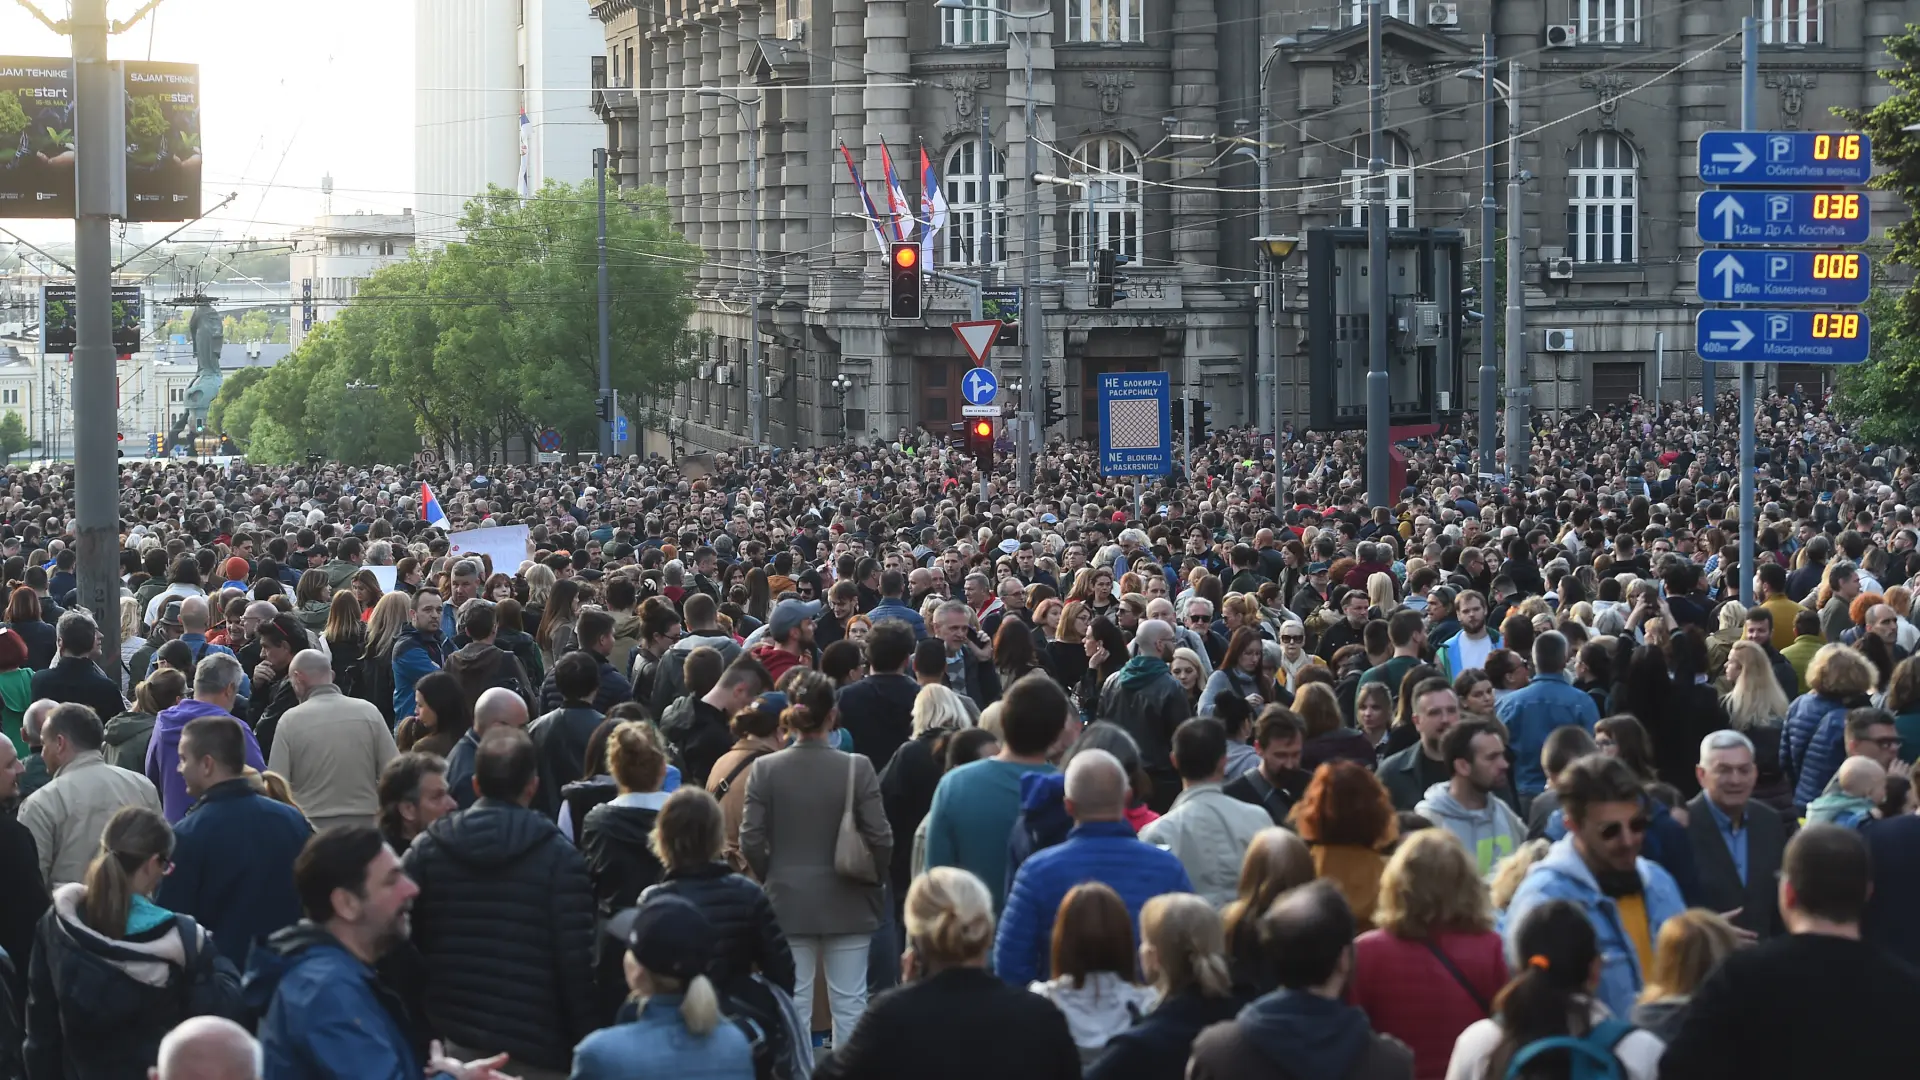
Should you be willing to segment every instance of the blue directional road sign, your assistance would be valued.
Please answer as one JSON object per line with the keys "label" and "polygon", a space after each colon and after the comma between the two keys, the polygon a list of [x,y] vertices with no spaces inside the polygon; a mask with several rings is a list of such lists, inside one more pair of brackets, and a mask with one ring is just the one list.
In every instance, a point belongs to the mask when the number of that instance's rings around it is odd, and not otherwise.
{"label": "blue directional road sign", "polygon": [[1718,362],[1769,362],[1855,364],[1866,361],[1871,337],[1868,316],[1854,311],[1758,310],[1711,309],[1700,312],[1696,324],[1696,351],[1703,359]]}
{"label": "blue directional road sign", "polygon": [[1100,470],[1103,475],[1125,476],[1164,475],[1172,471],[1170,374],[1164,371],[1101,374],[1098,395]]}
{"label": "blue directional road sign", "polygon": [[992,403],[997,394],[998,385],[996,376],[989,369],[977,367],[968,371],[962,378],[962,391],[964,400],[970,405],[987,405]]}
{"label": "blue directional road sign", "polygon": [[1700,253],[1697,265],[1697,293],[1706,302],[1809,304],[1825,306],[1851,306],[1865,303],[1871,290],[1870,258],[1857,252],[1788,250],[1779,251],[1711,248]]}
{"label": "blue directional road sign", "polygon": [[627,416],[618,416],[613,423],[613,441],[623,443],[627,441],[629,430]]}
{"label": "blue directional road sign", "polygon": [[1706,244],[1749,244],[1843,246],[1867,242],[1871,229],[1868,195],[1858,192],[1748,191],[1703,191],[1696,202],[1696,231]]}
{"label": "blue directional road sign", "polygon": [[1861,133],[1769,132],[1710,131],[1703,134],[1698,141],[1698,175],[1704,182],[1715,184],[1865,186],[1872,172],[1871,138]]}

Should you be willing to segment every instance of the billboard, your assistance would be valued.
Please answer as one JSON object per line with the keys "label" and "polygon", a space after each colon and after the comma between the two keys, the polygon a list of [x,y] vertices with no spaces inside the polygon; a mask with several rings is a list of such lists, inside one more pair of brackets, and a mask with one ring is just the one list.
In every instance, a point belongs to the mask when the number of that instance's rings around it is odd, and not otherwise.
{"label": "billboard", "polygon": [[[47,285],[42,287],[43,351],[47,354],[72,354],[77,340],[77,315],[76,288],[71,285]],[[143,298],[141,288],[136,285],[114,285],[113,290],[112,342],[117,355],[127,356],[140,351],[142,344]]]}
{"label": "billboard", "polygon": [[202,214],[201,178],[202,174],[198,65],[145,61],[127,61],[123,63],[126,111],[126,221],[186,221]]}
{"label": "billboard", "polygon": [[70,58],[0,56],[0,218],[73,218],[75,208],[74,82]]}

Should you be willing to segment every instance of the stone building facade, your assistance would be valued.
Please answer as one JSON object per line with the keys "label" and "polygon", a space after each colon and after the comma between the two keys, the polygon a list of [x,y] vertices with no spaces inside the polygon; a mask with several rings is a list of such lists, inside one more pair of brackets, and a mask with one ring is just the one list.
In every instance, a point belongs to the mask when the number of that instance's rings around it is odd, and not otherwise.
{"label": "stone building facade", "polygon": [[[1368,120],[1366,5],[1348,0],[1058,0],[1044,19],[940,10],[925,0],[596,0],[607,43],[595,98],[620,182],[662,184],[687,236],[710,253],[696,284],[703,353],[669,404],[677,442],[697,448],[743,441],[750,393],[764,394],[769,440],[795,446],[890,437],[907,426],[943,431],[959,419],[959,379],[969,364],[947,324],[968,317],[968,290],[937,282],[920,324],[886,318],[884,262],[838,148],[849,147],[884,214],[883,138],[911,203],[918,205],[918,152],[924,145],[952,209],[935,264],[959,274],[1019,282],[1029,198],[1038,204],[1038,295],[1026,298],[1025,331],[1042,330],[1048,383],[1063,388],[1067,420],[1049,434],[1093,434],[1093,389],[1102,371],[1167,369],[1178,387],[1211,402],[1216,425],[1265,420],[1256,342],[1257,135],[1265,90],[1272,234],[1361,223]],[[1739,126],[1739,4],[1725,0],[1508,0],[1495,4],[1383,0],[1392,226],[1462,230],[1469,262],[1478,258],[1482,134],[1480,82],[1454,77],[1478,65],[1483,34],[1494,34],[1498,57],[1522,62],[1520,166],[1529,172],[1522,209],[1529,365],[1537,407],[1552,411],[1652,391],[1655,332],[1665,331],[1665,395],[1699,387],[1693,354],[1695,141],[1704,130]],[[1920,0],[1753,0],[1764,22],[1759,127],[1838,129],[1833,107],[1869,107],[1886,96],[1884,39],[1920,17]],[[1276,324],[1283,410],[1303,426],[1312,389],[1305,370],[1305,263],[1299,254],[1279,269]],[[1089,199],[1095,238],[1132,256],[1130,298],[1110,310],[1091,307],[1084,271]],[[761,250],[748,246],[748,118],[758,125]],[[1024,107],[1029,55],[1040,159],[1027,168]],[[756,309],[766,380],[748,386],[745,344]],[[1477,363],[1467,359],[1454,408],[1473,402]],[[1026,181],[1032,172],[1093,179],[1090,189]],[[1898,201],[1875,194],[1876,224],[1889,224]],[[842,373],[854,383],[843,404],[829,384]],[[995,363],[1016,372],[1016,351],[1000,349]],[[1505,146],[1494,148],[1504,203]]]}

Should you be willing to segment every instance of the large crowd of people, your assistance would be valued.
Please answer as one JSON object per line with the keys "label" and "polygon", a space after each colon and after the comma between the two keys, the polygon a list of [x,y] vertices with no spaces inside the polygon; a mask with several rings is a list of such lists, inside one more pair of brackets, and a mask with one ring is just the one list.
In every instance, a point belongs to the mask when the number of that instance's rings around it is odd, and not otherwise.
{"label": "large crowd of people", "polygon": [[[5,469],[0,488],[0,1080],[654,1080],[1017,1080],[1665,1078],[1856,1076],[1900,1064],[1898,1018],[1920,1011],[1919,610],[1920,477],[1900,448],[1863,445],[1820,399],[1793,391],[1760,404],[1753,565],[1740,564],[1734,409],[1638,402],[1540,424],[1529,457],[1482,472],[1470,431],[1408,440],[1401,489],[1369,501],[1357,434],[1213,432],[1171,478],[1101,478],[1090,446],[1058,441],[1037,456],[1031,491],[922,432],[875,445],[536,464],[139,463],[124,467],[119,610],[79,606],[72,471]],[[473,531],[525,528],[519,560]]]}

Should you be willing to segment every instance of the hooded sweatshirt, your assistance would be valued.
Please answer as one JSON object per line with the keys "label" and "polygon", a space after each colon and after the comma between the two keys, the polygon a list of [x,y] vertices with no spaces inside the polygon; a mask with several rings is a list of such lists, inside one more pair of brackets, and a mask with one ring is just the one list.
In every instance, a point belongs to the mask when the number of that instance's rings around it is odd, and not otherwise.
{"label": "hooded sweatshirt", "polygon": [[1307,992],[1282,989],[1255,1000],[1239,1012],[1236,1022],[1248,1046],[1296,1080],[1335,1080],[1347,1076],[1357,1059],[1369,1049],[1374,1034],[1364,1011],[1350,1005]]}
{"label": "hooded sweatshirt", "polygon": [[1095,972],[1086,976],[1081,986],[1075,986],[1072,977],[1032,982],[1028,989],[1052,1002],[1067,1019],[1069,1030],[1080,1053],[1083,1065],[1091,1063],[1112,1038],[1128,1030],[1151,1010],[1157,997],[1154,990],[1129,982],[1112,972]]}
{"label": "hooded sweatshirt", "polygon": [[1483,877],[1489,875],[1500,860],[1513,853],[1527,839],[1528,827],[1502,799],[1488,795],[1486,808],[1470,810],[1454,798],[1447,783],[1436,783],[1426,790],[1422,799],[1415,807],[1415,812],[1459,838],[1476,861],[1479,872]]}
{"label": "hooded sweatshirt", "polygon": [[[146,758],[145,774],[161,792],[164,814],[170,824],[178,822],[195,803],[178,771],[180,734],[189,721],[207,717],[237,718],[219,706],[189,697],[163,711],[156,717]],[[267,766],[252,729],[244,722],[240,722],[246,744],[246,763],[263,773]]]}

